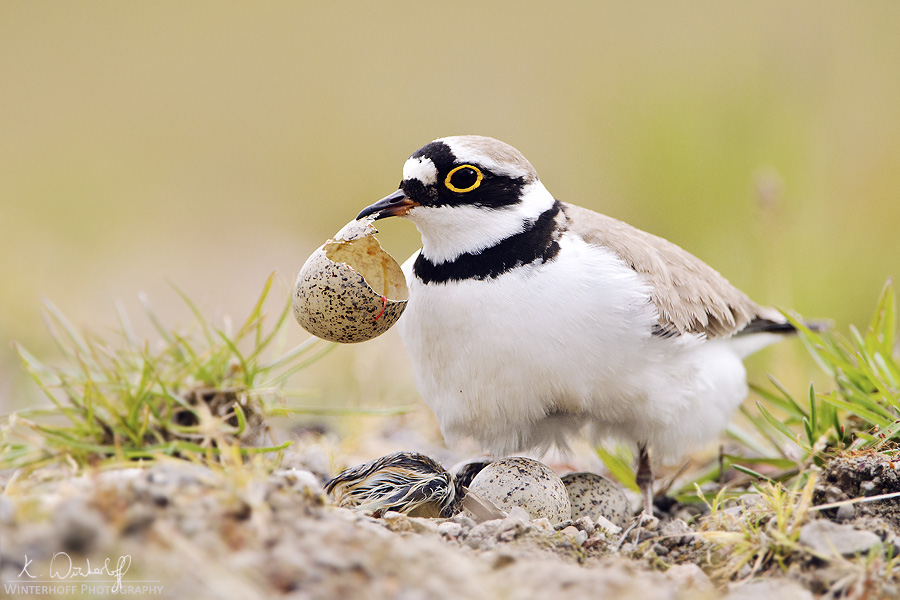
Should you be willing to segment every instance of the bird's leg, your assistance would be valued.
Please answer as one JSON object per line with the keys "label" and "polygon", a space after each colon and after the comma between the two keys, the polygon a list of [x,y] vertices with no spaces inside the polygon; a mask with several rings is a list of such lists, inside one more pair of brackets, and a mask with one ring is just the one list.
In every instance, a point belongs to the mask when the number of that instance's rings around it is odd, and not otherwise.
{"label": "bird's leg", "polygon": [[636,483],[641,491],[643,499],[643,509],[641,517],[642,521],[648,518],[652,518],[654,509],[653,500],[652,486],[654,479],[650,463],[648,451],[645,444],[639,443],[638,447],[639,451],[638,468],[636,474]]}
{"label": "bird's leg", "polygon": [[641,491],[643,500],[643,509],[640,515],[624,532],[615,548],[616,552],[626,540],[631,532],[635,530],[635,543],[639,542],[642,530],[646,527],[654,530],[658,521],[653,515],[653,496],[652,491],[653,475],[649,459],[649,455],[645,444],[639,442],[638,447],[639,451],[638,466],[636,474],[636,482]]}

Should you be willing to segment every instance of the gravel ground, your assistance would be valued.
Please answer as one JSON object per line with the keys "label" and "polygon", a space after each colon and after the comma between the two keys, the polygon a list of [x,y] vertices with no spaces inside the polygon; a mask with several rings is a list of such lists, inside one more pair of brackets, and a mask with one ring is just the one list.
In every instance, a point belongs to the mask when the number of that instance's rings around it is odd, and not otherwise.
{"label": "gravel ground", "polygon": [[[711,579],[703,571],[714,548],[681,519],[671,519],[645,535],[639,543],[623,543],[587,519],[553,525],[545,519],[530,520],[521,508],[512,509],[506,518],[479,522],[463,513],[448,519],[414,518],[391,512],[379,519],[337,506],[323,493],[323,466],[307,457],[285,462],[297,466],[269,472],[251,465],[227,469],[175,462],[73,475],[60,467],[42,469],[27,476],[3,473],[0,500],[0,571],[5,597],[268,598],[384,598],[437,600],[467,598],[602,598],[637,599],[742,598],[896,597],[896,571],[862,573],[845,558],[882,544],[898,546],[896,500],[853,505],[853,511],[833,509],[804,527],[800,542],[837,552],[832,559],[801,561],[736,583]],[[833,502],[862,492],[883,493],[898,482],[892,462],[874,455],[830,464],[815,493],[819,502]],[[847,547],[833,548],[835,540],[849,540]],[[865,483],[879,478],[874,489]]]}

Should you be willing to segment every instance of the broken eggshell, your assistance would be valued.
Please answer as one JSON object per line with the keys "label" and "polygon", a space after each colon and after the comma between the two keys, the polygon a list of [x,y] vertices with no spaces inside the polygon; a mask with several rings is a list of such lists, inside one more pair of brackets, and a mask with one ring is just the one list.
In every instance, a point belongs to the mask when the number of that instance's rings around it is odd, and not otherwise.
{"label": "broken eggshell", "polygon": [[374,235],[377,231],[372,224],[376,214],[363,219],[349,223],[308,258],[299,273],[294,287],[292,305],[296,320],[308,332],[325,340],[343,343],[354,343],[373,339],[388,330],[399,318],[406,306],[408,295],[405,277],[399,265],[380,245]]}

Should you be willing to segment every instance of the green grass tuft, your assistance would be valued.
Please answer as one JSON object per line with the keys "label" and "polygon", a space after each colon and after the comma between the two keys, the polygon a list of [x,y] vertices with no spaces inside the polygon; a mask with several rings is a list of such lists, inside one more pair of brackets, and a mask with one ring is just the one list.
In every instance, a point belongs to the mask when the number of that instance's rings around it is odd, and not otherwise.
{"label": "green grass tuft", "polygon": [[45,321],[63,357],[63,366],[49,366],[17,344],[16,349],[29,373],[51,403],[50,407],[22,410],[7,416],[0,428],[0,466],[7,468],[32,467],[63,460],[81,466],[168,456],[211,462],[220,462],[249,455],[283,450],[289,443],[275,443],[267,426],[265,417],[286,412],[286,383],[290,377],[334,347],[314,337],[274,359],[266,358],[277,349],[279,334],[290,313],[290,298],[269,327],[263,307],[274,283],[271,275],[247,318],[235,332],[211,323],[184,292],[176,290],[194,315],[193,333],[182,333],[165,327],[144,297],[140,300],[163,343],[155,345],[137,340],[125,311],[118,307],[118,333],[111,341],[79,332],[51,302],[45,302]]}
{"label": "green grass tuft", "polygon": [[770,451],[780,455],[785,455],[783,444],[787,439],[801,449],[800,465],[811,464],[821,465],[836,453],[869,450],[891,452],[900,440],[900,349],[897,345],[896,299],[892,283],[889,279],[880,294],[873,317],[864,334],[851,326],[849,338],[835,332],[809,330],[796,315],[786,315],[797,328],[802,341],[819,366],[833,379],[833,389],[821,393],[811,384],[803,397],[793,394],[772,378],[775,391],[756,386],[752,389],[765,401],[757,403],[759,414],[746,413],[754,427],[770,444]]}

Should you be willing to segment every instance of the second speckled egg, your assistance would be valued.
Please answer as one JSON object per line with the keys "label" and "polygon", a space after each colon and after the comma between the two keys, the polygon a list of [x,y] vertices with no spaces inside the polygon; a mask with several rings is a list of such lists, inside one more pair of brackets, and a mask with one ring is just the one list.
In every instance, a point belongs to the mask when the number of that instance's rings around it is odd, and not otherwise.
{"label": "second speckled egg", "polygon": [[567,490],[571,506],[572,518],[576,520],[586,515],[596,522],[599,514],[617,526],[625,528],[630,518],[628,501],[624,492],[620,486],[608,479],[598,474],[586,472],[564,474],[562,481]]}

